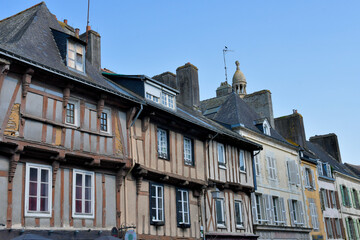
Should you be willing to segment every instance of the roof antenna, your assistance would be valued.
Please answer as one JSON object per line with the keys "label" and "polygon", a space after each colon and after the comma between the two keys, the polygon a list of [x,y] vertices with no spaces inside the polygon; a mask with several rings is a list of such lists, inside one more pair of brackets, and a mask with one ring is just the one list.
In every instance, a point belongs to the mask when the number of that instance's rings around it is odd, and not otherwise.
{"label": "roof antenna", "polygon": [[[88,5],[87,18],[86,33],[86,45],[88,42],[88,31],[89,27],[88,29],[89,25],[89,14],[90,4],[90,0],[88,0]],[[86,51],[87,49],[87,44],[86,46]]]}
{"label": "roof antenna", "polygon": [[225,54],[228,52],[235,52],[233,50],[229,50],[226,45],[223,50],[223,54],[224,62],[225,74],[226,82],[227,84],[227,70],[226,63]]}

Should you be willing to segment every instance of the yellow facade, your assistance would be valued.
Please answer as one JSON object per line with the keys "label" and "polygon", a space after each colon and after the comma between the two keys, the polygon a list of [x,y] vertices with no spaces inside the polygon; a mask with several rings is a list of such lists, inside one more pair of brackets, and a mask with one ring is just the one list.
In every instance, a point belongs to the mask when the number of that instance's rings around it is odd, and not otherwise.
{"label": "yellow facade", "polygon": [[[309,227],[314,229],[310,232],[311,239],[315,240],[319,239],[326,239],[326,235],[323,218],[321,207],[318,181],[317,170],[317,164],[302,160],[301,163],[302,173],[304,184],[304,190],[306,205],[306,210],[307,216],[309,220]],[[317,215],[317,223],[313,223],[316,217]],[[316,211],[316,216],[314,211]]]}

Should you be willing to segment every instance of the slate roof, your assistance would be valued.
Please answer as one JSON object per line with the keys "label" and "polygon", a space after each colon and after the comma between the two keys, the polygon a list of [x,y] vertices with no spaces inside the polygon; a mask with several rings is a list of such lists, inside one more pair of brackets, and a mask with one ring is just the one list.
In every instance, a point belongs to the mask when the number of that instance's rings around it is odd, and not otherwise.
{"label": "slate roof", "polygon": [[[51,29],[68,34],[60,25],[54,16],[50,12],[44,2],[40,3],[17,14],[0,21],[0,54],[35,66],[72,79],[106,91],[112,92],[114,94],[123,95],[115,88],[86,60],[85,64],[86,74],[70,70],[65,64],[60,54]],[[139,101],[128,93],[124,97],[129,98],[134,101]]]}
{"label": "slate roof", "polygon": [[320,161],[329,163],[332,166],[333,170],[346,175],[360,179],[360,177],[353,174],[351,170],[344,164],[340,163],[330,155],[319,145],[318,144],[307,141],[306,143],[309,150],[313,152],[319,159]]}
{"label": "slate roof", "polygon": [[[295,146],[286,141],[275,129],[271,128],[270,129],[271,136],[266,135],[258,128],[255,125],[261,117],[246,103],[235,93],[233,92],[223,97],[209,99],[201,102],[201,109],[206,117],[207,117],[230,128],[238,126],[243,126],[246,128],[270,138],[275,139],[293,147]],[[217,110],[213,112],[209,111],[212,109]],[[211,114],[206,114],[208,112]],[[218,108],[218,110],[215,109]]]}

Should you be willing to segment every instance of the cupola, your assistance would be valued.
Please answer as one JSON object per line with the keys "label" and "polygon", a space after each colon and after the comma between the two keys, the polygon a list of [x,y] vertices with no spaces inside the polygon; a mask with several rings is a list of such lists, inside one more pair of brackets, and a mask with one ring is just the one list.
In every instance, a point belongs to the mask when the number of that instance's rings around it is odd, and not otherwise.
{"label": "cupola", "polygon": [[236,93],[242,98],[247,94],[246,91],[246,83],[247,85],[246,79],[242,71],[241,72],[239,65],[241,64],[237,61],[235,62],[236,66],[236,70],[233,76],[232,83],[232,87],[234,92]]}

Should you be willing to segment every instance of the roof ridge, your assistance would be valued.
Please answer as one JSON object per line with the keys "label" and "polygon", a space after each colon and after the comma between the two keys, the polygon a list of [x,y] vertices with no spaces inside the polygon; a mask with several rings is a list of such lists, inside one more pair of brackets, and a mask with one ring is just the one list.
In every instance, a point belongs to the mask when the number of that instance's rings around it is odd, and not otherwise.
{"label": "roof ridge", "polygon": [[45,2],[43,1],[39,3],[24,10],[13,15],[8,17],[1,20],[0,19],[0,23],[5,21],[9,19],[22,14],[27,11],[29,11],[29,10],[39,6],[43,4],[45,4]]}

